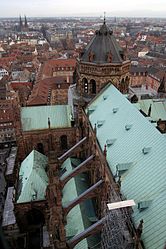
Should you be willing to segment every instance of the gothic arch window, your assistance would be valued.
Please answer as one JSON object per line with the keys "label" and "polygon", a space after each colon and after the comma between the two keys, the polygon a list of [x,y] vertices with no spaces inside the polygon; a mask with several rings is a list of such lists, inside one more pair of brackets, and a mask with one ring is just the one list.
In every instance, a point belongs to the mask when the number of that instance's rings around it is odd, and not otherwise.
{"label": "gothic arch window", "polygon": [[96,94],[96,81],[93,79],[91,79],[90,82],[91,88],[91,92],[92,94]]}
{"label": "gothic arch window", "polygon": [[83,85],[83,89],[84,93],[88,93],[88,80],[85,78],[83,78],[82,81]]}
{"label": "gothic arch window", "polygon": [[130,80],[131,79],[127,76],[125,79],[125,80],[122,86],[123,88],[123,93],[127,93],[128,91],[129,84]]}
{"label": "gothic arch window", "polygon": [[125,82],[124,77],[121,82],[121,84],[125,84],[123,83]]}
{"label": "gothic arch window", "polygon": [[124,77],[121,81],[121,82],[119,86],[119,90],[123,93],[124,93],[125,85],[125,80]]}
{"label": "gothic arch window", "polygon": [[[114,79],[111,79],[112,84],[116,87],[118,88],[119,80],[118,82],[116,78],[112,78]],[[111,82],[109,81],[106,83],[109,84]]]}
{"label": "gothic arch window", "polygon": [[64,150],[68,149],[68,145],[67,136],[66,135],[62,135],[60,138],[60,145],[62,150]]}
{"label": "gothic arch window", "polygon": [[123,92],[125,86],[125,82],[124,77],[121,82],[121,88]]}
{"label": "gothic arch window", "polygon": [[125,81],[128,86],[130,79],[128,76],[127,76],[125,80]]}
{"label": "gothic arch window", "polygon": [[44,147],[42,143],[38,143],[37,146],[37,151],[43,154],[45,154],[44,151]]}

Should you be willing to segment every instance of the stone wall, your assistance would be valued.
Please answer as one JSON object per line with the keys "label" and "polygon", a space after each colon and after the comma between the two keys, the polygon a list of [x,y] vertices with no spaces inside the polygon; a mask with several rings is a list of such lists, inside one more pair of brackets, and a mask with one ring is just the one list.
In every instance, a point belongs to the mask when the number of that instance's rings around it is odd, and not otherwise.
{"label": "stone wall", "polygon": [[[120,91],[124,93],[128,92],[128,88],[130,80],[130,76],[129,72],[130,66],[130,61],[127,61],[121,64],[110,64],[112,63],[100,65],[91,63],[87,63],[77,62],[77,68],[76,66],[77,73],[77,77],[78,81],[77,88],[78,93],[83,96],[93,96],[100,92],[103,87],[108,83],[112,82]],[[95,81],[95,91],[92,85],[92,81]],[[86,90],[85,87],[85,83],[86,85]]]}
{"label": "stone wall", "polygon": [[54,129],[48,130],[50,129],[39,131],[39,130],[28,132],[24,132],[20,135],[18,140],[19,154],[20,160],[22,160],[34,149],[38,150],[38,145],[42,143],[43,150],[45,155],[49,155],[48,154],[50,150],[54,150],[56,154],[58,156],[62,154],[65,150],[61,148],[61,136],[67,135],[67,142],[68,148],[72,147],[76,142],[76,129],[73,127],[70,128],[66,128]]}

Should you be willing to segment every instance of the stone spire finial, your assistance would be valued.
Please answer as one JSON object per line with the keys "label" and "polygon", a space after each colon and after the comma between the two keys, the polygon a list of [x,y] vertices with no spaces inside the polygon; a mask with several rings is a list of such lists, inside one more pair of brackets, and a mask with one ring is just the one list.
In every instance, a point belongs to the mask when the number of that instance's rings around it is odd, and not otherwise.
{"label": "stone spire finial", "polygon": [[48,118],[48,127],[50,130],[51,125],[49,116]]}
{"label": "stone spire finial", "polygon": [[107,147],[105,143],[104,147],[104,151],[103,152],[106,159],[107,154],[107,150],[106,147]]}
{"label": "stone spire finial", "polygon": [[25,21],[24,25],[26,29],[28,26],[26,15],[24,17]]}
{"label": "stone spire finial", "polygon": [[142,233],[143,229],[143,219],[141,219],[139,224],[137,228],[136,229],[135,245],[135,248],[138,249],[139,249],[139,245]]}
{"label": "stone spire finial", "polygon": [[136,230],[136,234],[138,239],[140,239],[142,234],[143,228],[143,222],[144,224],[143,219],[141,219],[139,224]]}
{"label": "stone spire finial", "polygon": [[95,122],[94,131],[95,135],[97,132],[97,126]]}

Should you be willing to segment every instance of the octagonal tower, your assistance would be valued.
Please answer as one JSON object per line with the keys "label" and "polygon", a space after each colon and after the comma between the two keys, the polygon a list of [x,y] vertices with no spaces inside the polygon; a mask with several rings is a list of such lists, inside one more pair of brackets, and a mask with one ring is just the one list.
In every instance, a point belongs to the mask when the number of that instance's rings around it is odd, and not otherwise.
{"label": "octagonal tower", "polygon": [[80,59],[78,59],[76,69],[78,82],[77,80],[77,89],[78,93],[82,96],[88,97],[92,97],[96,95],[103,87],[107,85],[107,83],[111,82],[123,93],[127,93],[130,79],[129,76],[130,61],[126,57],[124,50],[120,47],[113,34],[113,31],[108,28],[104,18],[104,22],[100,29],[96,31],[94,36],[81,54]]}

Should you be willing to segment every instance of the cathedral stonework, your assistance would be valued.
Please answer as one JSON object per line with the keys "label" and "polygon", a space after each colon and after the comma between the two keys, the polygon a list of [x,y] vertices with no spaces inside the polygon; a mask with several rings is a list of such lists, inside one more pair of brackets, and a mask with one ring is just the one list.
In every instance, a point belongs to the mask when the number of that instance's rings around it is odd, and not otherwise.
{"label": "cathedral stonework", "polygon": [[113,30],[109,30],[104,19],[104,22],[100,29],[96,31],[94,36],[82,53],[80,57],[77,61],[76,69],[78,82],[77,86],[77,90],[80,95],[86,97],[92,97],[101,91],[101,89],[111,82],[123,93],[127,93],[130,79],[129,77],[130,61],[126,57],[125,53],[119,45],[116,40],[113,34]]}

